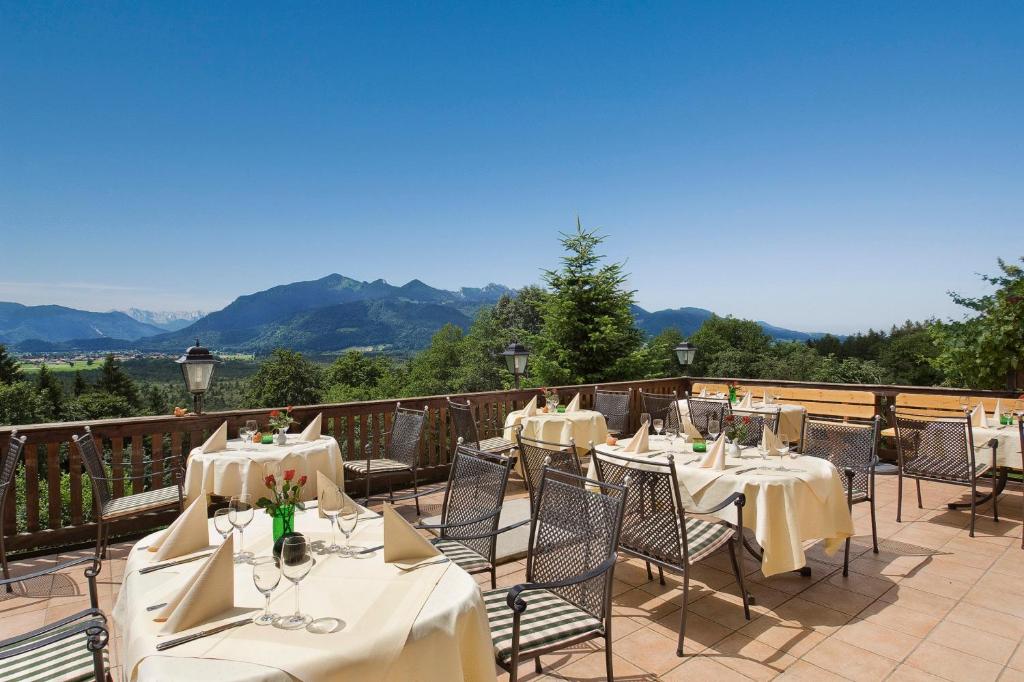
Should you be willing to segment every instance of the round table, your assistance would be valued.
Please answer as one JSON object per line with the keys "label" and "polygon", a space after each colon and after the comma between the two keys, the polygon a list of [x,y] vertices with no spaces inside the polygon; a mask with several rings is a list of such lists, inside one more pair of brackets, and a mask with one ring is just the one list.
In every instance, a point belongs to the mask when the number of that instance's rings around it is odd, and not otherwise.
{"label": "round table", "polygon": [[608,433],[604,417],[600,412],[582,409],[570,412],[539,413],[524,418],[521,410],[510,412],[505,419],[504,438],[515,442],[515,431],[517,426],[522,426],[522,436],[526,438],[567,445],[571,438],[576,444],[578,450],[586,452],[589,443],[605,443]]}
{"label": "round table", "polygon": [[[732,405],[732,410],[769,413],[779,409],[779,422],[778,435],[793,443],[798,443],[802,436],[803,421],[808,410],[802,405],[774,403],[766,406],[763,402],[757,402],[746,408],[742,407],[737,403]],[[688,404],[686,400],[679,400],[678,404],[681,416],[685,419],[689,417]]]}

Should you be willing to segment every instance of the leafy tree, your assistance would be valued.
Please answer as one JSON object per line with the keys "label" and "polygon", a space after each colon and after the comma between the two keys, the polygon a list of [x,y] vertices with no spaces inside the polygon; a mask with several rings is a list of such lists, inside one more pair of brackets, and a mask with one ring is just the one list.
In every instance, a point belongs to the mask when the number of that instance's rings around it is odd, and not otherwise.
{"label": "leafy tree", "polygon": [[818,371],[823,359],[815,349],[803,343],[797,342],[778,342],[771,345],[767,352],[757,359],[754,365],[755,378],[803,381],[811,381]]}
{"label": "leafy tree", "polygon": [[166,397],[160,389],[155,384],[149,384],[145,390],[146,413],[152,415],[162,415],[166,414],[170,411],[167,402]]}
{"label": "leafy tree", "polygon": [[243,400],[247,407],[278,407],[288,405],[309,405],[321,402],[323,395],[323,379],[321,369],[298,352],[278,348],[274,350],[268,359],[262,363],[256,373],[248,380]]}
{"label": "leafy tree", "polygon": [[390,393],[395,390],[397,368],[393,359],[387,356],[369,356],[353,349],[335,360],[326,370],[324,381],[326,388],[325,400],[329,402],[343,402],[373,400],[398,396],[398,393]]}
{"label": "leafy tree", "polygon": [[745,377],[755,377],[758,360],[767,354],[772,344],[772,338],[754,321],[711,315],[689,339],[698,348],[692,371],[695,376]]}
{"label": "leafy tree", "polygon": [[48,407],[47,416],[48,419],[55,419],[59,418],[63,411],[64,405],[64,393],[63,386],[59,380],[49,369],[44,362],[40,367],[37,377],[37,381],[36,388],[41,394]]}
{"label": "leafy tree", "polygon": [[124,370],[120,362],[112,354],[108,354],[101,366],[99,375],[93,387],[98,391],[121,397],[134,409],[139,408],[140,400],[138,390],[133,380]]}
{"label": "leafy tree", "polygon": [[877,361],[891,373],[893,382],[902,385],[940,385],[943,380],[943,374],[932,364],[940,350],[929,329],[935,322],[916,323],[908,321],[902,326],[891,331],[886,343],[879,350]]}
{"label": "leafy tree", "polygon": [[550,384],[589,383],[632,378],[642,366],[642,334],[636,327],[632,312],[633,292],[624,288],[626,279],[621,263],[601,264],[603,257],[597,250],[605,239],[594,231],[585,231],[577,218],[576,232],[562,235],[561,242],[568,253],[561,259],[561,269],[546,271],[543,277],[551,292],[543,301],[543,332],[536,337],[536,357],[534,361],[539,379]]}
{"label": "leafy tree", "polygon": [[537,286],[530,285],[521,289],[515,295],[503,294],[493,308],[493,315],[497,328],[510,331],[510,337],[516,336],[523,340],[541,333],[543,326],[543,311],[545,303],[549,296],[544,290]]}
{"label": "leafy tree", "polygon": [[409,363],[408,381],[405,394],[414,396],[435,395],[458,392],[458,377],[466,345],[463,329],[448,323],[433,335],[430,346],[411,359]]}
{"label": "leafy tree", "polygon": [[85,393],[88,389],[88,385],[80,371],[75,371],[72,392],[74,397],[78,397]]}
{"label": "leafy tree", "polygon": [[126,418],[138,415],[138,411],[125,397],[102,391],[92,391],[84,394],[67,402],[65,409],[65,419],[69,421],[86,421],[111,418]]}
{"label": "leafy tree", "polygon": [[0,424],[7,425],[17,425],[44,422],[48,419],[49,408],[43,395],[30,383],[26,381],[20,381],[9,384],[0,384]]}
{"label": "leafy tree", "polygon": [[864,360],[857,358],[848,358],[840,359],[832,356],[823,359],[811,377],[811,381],[830,383],[857,383],[880,384],[892,383],[892,374],[884,367],[872,360]]}
{"label": "leafy tree", "polygon": [[18,362],[8,354],[5,346],[0,343],[0,383],[5,384],[12,384],[22,380],[23,378]]}
{"label": "leafy tree", "polygon": [[668,327],[648,341],[644,350],[646,359],[644,376],[649,378],[668,377],[675,377],[680,375],[681,369],[674,349],[684,340],[682,333],[674,327]]}

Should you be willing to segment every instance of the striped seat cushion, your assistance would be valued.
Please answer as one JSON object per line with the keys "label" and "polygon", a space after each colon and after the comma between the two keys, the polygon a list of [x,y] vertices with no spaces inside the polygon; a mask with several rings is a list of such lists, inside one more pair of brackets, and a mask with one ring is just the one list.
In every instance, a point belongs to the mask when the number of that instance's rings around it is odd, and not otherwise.
{"label": "striped seat cushion", "polygon": [[514,443],[501,437],[491,437],[493,438],[482,439],[479,444],[479,450],[493,452],[504,452],[512,449],[516,447]]}
{"label": "striped seat cushion", "polygon": [[436,548],[443,552],[443,553],[465,571],[469,573],[475,573],[491,570],[491,564],[487,559],[461,543],[453,540],[446,540],[442,539],[434,543]]}
{"label": "striped seat cushion", "polygon": [[687,545],[689,553],[689,563],[694,563],[707,556],[728,542],[735,531],[724,523],[706,521],[698,518],[690,517],[686,519],[686,527]]}
{"label": "striped seat cushion", "polygon": [[[65,682],[94,680],[94,654],[87,649],[87,634],[79,633],[37,649],[6,659],[0,659],[0,680],[7,682]],[[58,633],[62,630],[60,628],[31,639],[18,642],[17,647],[29,645],[35,640],[41,640]],[[108,648],[104,648],[102,652],[105,670],[109,670]],[[104,625],[100,619],[94,619],[97,625]],[[83,620],[90,616],[83,614]],[[73,625],[80,621],[74,621],[69,625]]]}
{"label": "striped seat cushion", "polygon": [[344,466],[345,468],[354,472],[365,475],[369,469],[371,473],[394,471],[411,471],[411,467],[398,461],[382,458],[378,459],[345,461]]}
{"label": "striped seat cushion", "polygon": [[[935,456],[918,456],[911,460],[904,462],[904,474],[918,475],[926,477],[946,480],[969,481],[971,477],[968,472],[969,468],[967,461]],[[978,477],[990,467],[989,463],[981,462],[976,462],[975,467],[974,477]]]}
{"label": "striped seat cushion", "polygon": [[177,485],[149,490],[144,492],[112,499],[103,506],[102,515],[104,519],[141,513],[150,510],[179,504],[179,497]]}
{"label": "striped seat cushion", "polygon": [[[520,652],[527,652],[590,633],[603,634],[604,630],[600,620],[569,602],[548,591],[526,591],[522,596],[529,607],[521,614],[519,644]],[[506,603],[508,589],[497,589],[483,592],[496,658],[506,663],[512,656],[513,612]]]}

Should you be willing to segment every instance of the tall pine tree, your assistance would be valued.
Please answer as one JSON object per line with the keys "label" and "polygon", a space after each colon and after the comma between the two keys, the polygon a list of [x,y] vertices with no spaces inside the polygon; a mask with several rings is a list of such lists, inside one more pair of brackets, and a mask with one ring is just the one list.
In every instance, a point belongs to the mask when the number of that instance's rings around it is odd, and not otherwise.
{"label": "tall pine tree", "polygon": [[8,354],[5,346],[0,344],[0,384],[12,384],[23,379],[19,366],[16,360]]}
{"label": "tall pine tree", "polygon": [[37,378],[37,389],[42,396],[49,410],[49,418],[53,419],[57,419],[61,418],[64,408],[64,393],[63,386],[59,380],[49,369],[44,362],[40,367]]}
{"label": "tall pine tree", "polygon": [[95,384],[97,390],[121,397],[133,408],[139,408],[140,402],[137,387],[131,378],[123,369],[121,365],[112,354],[106,356],[104,363],[101,367],[100,374]]}

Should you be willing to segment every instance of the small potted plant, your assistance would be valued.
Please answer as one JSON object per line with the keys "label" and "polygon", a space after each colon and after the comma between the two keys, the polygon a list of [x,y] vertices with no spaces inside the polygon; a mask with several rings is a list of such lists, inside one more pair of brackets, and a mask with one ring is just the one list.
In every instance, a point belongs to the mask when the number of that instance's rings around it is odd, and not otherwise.
{"label": "small potted plant", "polygon": [[268,420],[268,424],[275,434],[274,440],[277,445],[287,445],[287,440],[286,433],[291,424],[295,421],[292,417],[292,406],[288,406],[283,410],[276,409],[271,411]]}
{"label": "small potted plant", "polygon": [[257,506],[265,510],[273,519],[273,538],[275,543],[284,535],[294,533],[294,519],[295,509],[305,510],[302,500],[302,490],[307,481],[307,476],[303,475],[295,481],[296,470],[290,469],[283,472],[283,479],[279,484],[275,475],[271,473],[265,476],[264,483],[269,491],[270,497],[260,497],[257,502]]}
{"label": "small potted plant", "polygon": [[740,452],[740,448],[739,443],[744,442],[747,438],[749,434],[749,426],[752,420],[748,414],[738,418],[736,414],[730,414],[725,416],[725,427],[724,432],[729,443],[729,454],[735,456],[739,456]]}

